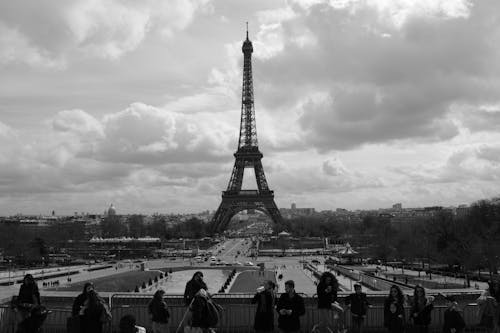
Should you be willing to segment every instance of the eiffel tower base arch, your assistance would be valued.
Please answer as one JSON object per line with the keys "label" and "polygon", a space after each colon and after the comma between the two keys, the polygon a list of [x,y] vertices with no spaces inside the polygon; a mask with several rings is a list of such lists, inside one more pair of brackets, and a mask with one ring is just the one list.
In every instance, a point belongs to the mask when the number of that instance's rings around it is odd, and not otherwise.
{"label": "eiffel tower base arch", "polygon": [[219,233],[226,229],[229,224],[232,217],[243,210],[249,210],[251,209],[261,211],[270,217],[274,223],[282,223],[282,218],[280,212],[274,201],[274,196],[271,190],[269,194],[258,193],[258,191],[248,190],[243,190],[236,194],[231,194],[223,193],[222,201],[213,217],[210,229],[214,233]]}

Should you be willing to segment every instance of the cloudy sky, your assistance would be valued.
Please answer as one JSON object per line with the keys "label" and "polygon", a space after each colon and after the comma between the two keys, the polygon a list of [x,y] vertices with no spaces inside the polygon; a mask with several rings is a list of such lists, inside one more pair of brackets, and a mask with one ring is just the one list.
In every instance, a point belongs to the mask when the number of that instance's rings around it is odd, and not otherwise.
{"label": "cloudy sky", "polygon": [[[239,127],[242,60],[241,45],[247,20],[254,47],[253,59],[257,128],[265,172],[279,207],[299,206],[319,209],[388,207],[397,201],[408,207],[432,205],[455,205],[500,195],[500,0],[330,0],[268,0],[246,1],[224,0],[42,0],[0,1],[0,214],[37,213],[101,212],[113,202],[119,213],[185,212],[216,209],[230,176]],[[247,171],[246,188],[256,187]]]}

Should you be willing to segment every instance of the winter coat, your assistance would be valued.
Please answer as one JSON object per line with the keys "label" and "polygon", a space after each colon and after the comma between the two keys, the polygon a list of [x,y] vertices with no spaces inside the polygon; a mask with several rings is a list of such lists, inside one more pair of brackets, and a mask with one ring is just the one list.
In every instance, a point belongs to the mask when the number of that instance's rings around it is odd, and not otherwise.
{"label": "winter coat", "polygon": [[190,308],[192,315],[191,323],[191,327],[198,327],[203,329],[207,329],[210,327],[206,321],[207,317],[207,298],[197,293],[193,298]]}
{"label": "winter coat", "polygon": [[103,324],[102,319],[106,310],[105,306],[101,303],[99,303],[93,308],[88,308],[84,310],[84,314],[80,317],[80,321],[81,333],[103,333]]}
{"label": "winter coat", "polygon": [[324,283],[320,282],[317,286],[318,308],[321,309],[331,309],[332,305],[331,304],[337,300],[337,291],[334,285],[330,283],[331,289],[330,293],[326,291],[326,290],[328,286]]}
{"label": "winter coat", "polygon": [[17,302],[20,303],[26,303],[30,304],[39,305],[41,304],[40,299],[40,294],[37,286],[35,285],[28,285],[23,283],[20,287],[19,293],[17,298]]}
{"label": "winter coat", "polygon": [[[278,320],[278,327],[284,331],[293,331],[300,330],[300,321],[299,317],[305,314],[305,309],[304,302],[303,298],[295,292],[291,298],[288,293],[283,293],[280,297],[278,301],[276,309],[279,315]],[[279,314],[281,309],[292,310],[292,313],[289,315],[283,315]]]}
{"label": "winter coat", "polygon": [[353,293],[346,297],[345,301],[346,305],[350,305],[350,309],[352,314],[356,316],[365,316],[367,312],[368,306],[371,304],[367,301],[367,297],[366,294],[361,292],[362,293]]}
{"label": "winter coat", "polygon": [[456,329],[456,332],[458,333],[462,332],[465,327],[465,323],[464,320],[461,315],[458,311],[454,309],[449,308],[445,310],[444,315],[443,333],[451,333],[452,328]]}
{"label": "winter coat", "polygon": [[431,320],[431,312],[433,309],[433,304],[431,303],[426,299],[424,303],[423,304],[419,306],[416,301],[414,303],[411,308],[410,315],[413,320],[414,325],[424,326],[428,326],[430,324]]}
{"label": "winter coat", "polygon": [[[395,302],[392,298],[387,298],[384,303],[384,326],[391,332],[403,332],[404,330],[405,317],[405,313],[403,305],[399,302]],[[394,304],[397,310],[393,313],[390,308],[391,308],[391,304]]]}
{"label": "winter coat", "polygon": [[167,305],[164,300],[158,300],[154,299],[149,303],[148,308],[148,310],[151,316],[153,322],[162,323],[168,323],[168,322],[170,315],[168,310]]}
{"label": "winter coat", "polygon": [[82,307],[83,307],[85,302],[87,298],[87,295],[84,293],[82,293],[76,297],[73,303],[72,310],[72,316],[76,316],[79,315],[79,312]]}
{"label": "winter coat", "polygon": [[252,304],[257,304],[254,322],[254,329],[257,331],[274,331],[274,296],[272,292],[266,290],[259,293],[256,293],[252,300]]}
{"label": "winter coat", "polygon": [[202,281],[200,282],[194,279],[192,279],[187,282],[185,289],[184,296],[184,300],[187,307],[190,304],[197,292],[201,289],[207,290],[208,289],[206,284]]}

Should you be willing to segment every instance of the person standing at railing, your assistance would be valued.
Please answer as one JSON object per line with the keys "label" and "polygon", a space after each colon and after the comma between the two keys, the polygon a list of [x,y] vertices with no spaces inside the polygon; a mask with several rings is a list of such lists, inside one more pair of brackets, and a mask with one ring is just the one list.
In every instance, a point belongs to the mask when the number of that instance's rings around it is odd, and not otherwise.
{"label": "person standing at railing", "polygon": [[73,303],[72,310],[72,315],[73,317],[78,316],[79,313],[84,304],[87,299],[90,292],[94,290],[94,284],[90,282],[86,282],[84,285],[82,293],[78,295],[75,299]]}
{"label": "person standing at railing", "polygon": [[367,299],[366,294],[362,292],[362,288],[361,284],[357,283],[354,286],[355,292],[346,297],[345,301],[348,308],[350,309],[352,317],[353,332],[358,333],[362,333],[363,326],[366,316],[368,308],[370,304]]}
{"label": "person standing at railing", "polygon": [[304,301],[302,297],[296,293],[294,288],[295,284],[293,280],[289,280],[285,282],[285,293],[282,294],[278,300],[276,309],[279,314],[278,321],[278,326],[282,333],[291,333],[300,332],[300,316],[305,315],[305,310]]}
{"label": "person standing at railing", "polygon": [[336,278],[332,273],[327,271],[322,274],[319,282],[317,286],[317,301],[319,316],[319,321],[318,325],[313,328],[313,331],[320,332],[326,332],[332,329],[336,324],[330,320],[331,314],[332,309],[336,311],[334,314],[334,320],[335,322],[338,318],[337,310],[339,306],[335,308],[331,305],[337,302],[338,282]]}
{"label": "person standing at railing", "polygon": [[403,333],[404,331],[405,314],[404,307],[404,296],[400,288],[396,285],[392,285],[390,289],[390,293],[384,302],[384,325],[388,330],[389,333]]}
{"label": "person standing at railing", "polygon": [[111,315],[110,311],[108,307],[105,303],[93,289],[88,294],[83,306],[79,311],[80,321],[80,325],[81,329],[80,333],[103,333],[103,324],[105,324],[111,320]]}
{"label": "person standing at railing", "polygon": [[198,272],[195,272],[191,280],[186,283],[185,292],[184,291],[184,296],[185,306],[189,306],[193,299],[200,289],[204,289],[206,292],[208,289],[206,284],[203,280],[203,273],[200,271],[196,271]]}
{"label": "person standing at railing", "polygon": [[422,286],[418,285],[414,288],[413,302],[410,311],[410,315],[412,322],[415,329],[415,333],[429,333],[429,326],[431,322],[431,313],[433,309],[433,305],[434,297],[431,296],[427,298],[426,295],[425,290]]}
{"label": "person standing at railing", "polygon": [[275,296],[274,291],[276,286],[274,282],[268,280],[263,284],[265,285],[258,288],[256,293],[252,300],[252,304],[257,304],[254,322],[254,328],[256,333],[268,333],[274,331],[274,314]]}
{"label": "person standing at railing", "polygon": [[152,323],[152,329],[153,333],[169,333],[168,325],[168,321],[170,316],[167,305],[164,299],[165,291],[159,288],[155,293],[151,301],[148,306],[148,310],[151,317]]}
{"label": "person standing at railing", "polygon": [[480,325],[488,329],[488,332],[492,332],[496,333],[500,332],[500,282],[496,281],[491,281],[488,283],[488,287],[481,295],[477,300],[479,307],[479,311]]}
{"label": "person standing at railing", "polygon": [[37,333],[46,317],[47,313],[44,307],[42,310],[41,304],[40,293],[36,282],[34,278],[31,274],[27,274],[24,278],[19,291],[16,301],[16,308],[19,312],[20,316],[20,320],[18,324],[17,332],[22,333]]}
{"label": "person standing at railing", "polygon": [[462,333],[466,325],[463,318],[458,309],[458,304],[453,296],[446,296],[447,304],[447,308],[444,313],[443,333]]}

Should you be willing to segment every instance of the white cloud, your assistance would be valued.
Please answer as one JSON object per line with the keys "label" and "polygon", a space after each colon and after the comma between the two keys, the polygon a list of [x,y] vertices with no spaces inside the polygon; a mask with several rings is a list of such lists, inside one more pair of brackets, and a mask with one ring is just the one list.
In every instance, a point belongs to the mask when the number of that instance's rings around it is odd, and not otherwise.
{"label": "white cloud", "polygon": [[207,5],[208,0],[167,1],[151,0],[136,2],[113,0],[98,1],[94,0],[67,0],[64,4],[51,0],[35,4],[24,0],[12,2],[1,2],[0,7],[0,61],[4,63],[21,62],[36,67],[62,67],[79,55],[109,59],[116,59],[136,49],[150,31],[157,31],[169,38],[177,31],[184,29],[191,23],[195,14]]}

